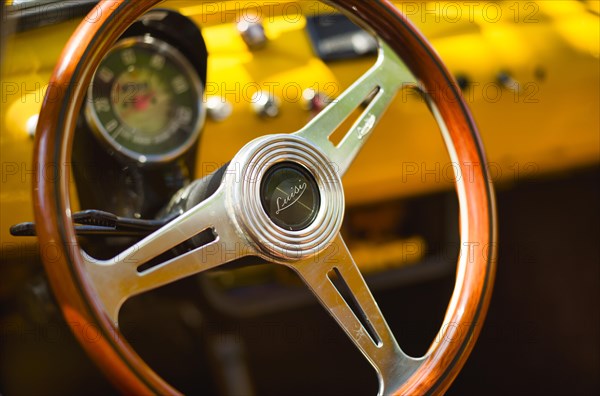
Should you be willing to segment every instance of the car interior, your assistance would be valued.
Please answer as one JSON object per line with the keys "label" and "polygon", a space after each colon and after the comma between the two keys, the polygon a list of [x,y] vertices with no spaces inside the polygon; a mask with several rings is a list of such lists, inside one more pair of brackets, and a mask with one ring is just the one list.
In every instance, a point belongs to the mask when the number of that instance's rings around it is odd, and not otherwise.
{"label": "car interior", "polygon": [[276,395],[598,395],[600,391],[600,0],[515,1],[261,0],[192,1],[186,0],[94,1],[14,0],[1,3],[0,74],[0,395],[196,394],[229,396]]}

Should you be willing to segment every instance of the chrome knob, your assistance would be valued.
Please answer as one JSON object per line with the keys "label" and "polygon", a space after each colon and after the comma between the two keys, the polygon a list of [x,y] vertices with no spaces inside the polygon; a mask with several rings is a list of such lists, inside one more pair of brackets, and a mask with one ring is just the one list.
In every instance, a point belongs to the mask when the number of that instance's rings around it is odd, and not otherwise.
{"label": "chrome knob", "polygon": [[226,119],[231,115],[233,110],[233,106],[225,99],[218,96],[213,96],[208,98],[207,97],[206,105],[207,115],[214,121],[218,122],[222,121]]}
{"label": "chrome knob", "polygon": [[302,99],[301,103],[303,108],[314,113],[318,113],[324,109],[332,100],[329,96],[321,92],[319,92],[311,88],[308,88],[303,91],[302,95]]}
{"label": "chrome knob", "polygon": [[252,50],[256,50],[261,48],[265,46],[268,41],[265,31],[264,26],[259,22],[250,22],[243,20],[237,24],[237,28],[242,38],[248,47],[248,48]]}
{"label": "chrome knob", "polygon": [[280,102],[278,98],[272,95],[265,91],[258,91],[252,96],[251,101],[251,105],[254,112],[261,117],[272,118],[276,117],[279,113],[280,107]]}

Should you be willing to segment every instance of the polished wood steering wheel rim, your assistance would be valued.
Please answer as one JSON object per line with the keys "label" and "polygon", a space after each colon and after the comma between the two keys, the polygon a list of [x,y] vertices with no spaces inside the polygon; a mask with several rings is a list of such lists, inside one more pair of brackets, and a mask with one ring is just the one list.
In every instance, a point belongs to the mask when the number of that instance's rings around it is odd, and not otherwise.
{"label": "polished wood steering wheel rim", "polygon": [[[36,224],[44,263],[51,285],[67,321],[78,340],[111,381],[125,393],[144,394],[174,394],[179,393],[149,368],[125,340],[107,315],[90,281],[72,224],[69,197],[68,167],[60,165],[69,163],[77,115],[94,72],[103,57],[129,25],[160,1],[147,0],[132,2],[102,1],[83,21],[67,44],[52,76],[41,111],[36,136],[34,160],[35,169],[33,193]],[[467,177],[456,177],[456,185],[460,207],[461,254],[458,265],[456,286],[439,334],[418,367],[394,393],[409,394],[444,393],[464,364],[479,334],[489,304],[495,271],[495,209],[491,181],[485,165],[486,160],[476,127],[455,82],[437,55],[412,24],[387,1],[331,0],[331,4],[347,13],[377,35],[400,57],[430,95],[432,112],[443,121],[442,129],[453,161]],[[52,259],[42,253],[53,250]]]}

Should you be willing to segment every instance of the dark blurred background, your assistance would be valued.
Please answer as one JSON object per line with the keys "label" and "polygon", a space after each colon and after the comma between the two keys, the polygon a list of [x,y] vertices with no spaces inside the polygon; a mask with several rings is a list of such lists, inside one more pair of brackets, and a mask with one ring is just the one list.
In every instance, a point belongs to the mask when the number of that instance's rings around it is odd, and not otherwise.
{"label": "dark blurred background", "polygon": [[[567,173],[547,179],[525,180],[514,186],[497,188],[500,245],[497,277],[490,309],[478,343],[450,391],[449,395],[596,395],[600,389],[600,320],[599,193],[598,172],[597,168]],[[282,312],[241,319],[220,313],[205,300],[191,303],[181,296],[196,287],[193,281],[131,301],[122,316],[124,332],[153,367],[186,392],[212,394],[237,389],[222,384],[221,380],[249,386],[257,394],[295,394],[352,395],[373,394],[376,389],[375,375],[370,367],[324,310],[313,301]],[[32,314],[23,315],[23,306],[31,297],[21,296],[2,306],[5,320],[11,318],[12,327],[3,326],[0,348],[0,384],[3,395],[66,394],[107,394],[115,392],[80,349],[57,314]],[[454,277],[451,271],[412,284],[375,292],[375,296],[404,349],[411,354],[424,354],[438,327],[453,286]],[[423,199],[441,201],[440,195]]]}

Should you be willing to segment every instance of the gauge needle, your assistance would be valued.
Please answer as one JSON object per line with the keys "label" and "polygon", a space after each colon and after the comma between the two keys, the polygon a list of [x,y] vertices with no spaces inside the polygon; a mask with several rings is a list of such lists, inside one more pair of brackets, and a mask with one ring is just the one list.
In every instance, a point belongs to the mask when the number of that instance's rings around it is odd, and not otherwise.
{"label": "gauge needle", "polygon": [[134,108],[139,111],[140,110],[142,111],[147,109],[150,102],[153,98],[154,98],[155,94],[154,92],[149,92],[149,93],[135,97],[134,104]]}

